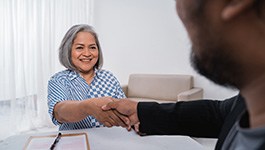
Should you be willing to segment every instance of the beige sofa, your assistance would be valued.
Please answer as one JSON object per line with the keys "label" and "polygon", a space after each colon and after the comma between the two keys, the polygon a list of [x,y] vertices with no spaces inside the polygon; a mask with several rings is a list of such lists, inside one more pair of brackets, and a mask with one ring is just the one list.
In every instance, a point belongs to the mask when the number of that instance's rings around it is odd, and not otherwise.
{"label": "beige sofa", "polygon": [[189,75],[185,75],[171,74],[173,75],[165,74],[130,74],[128,84],[122,86],[123,90],[128,98],[138,101],[155,101],[160,103],[171,102],[182,101],[186,101],[202,99],[203,97],[203,89],[198,87],[193,87],[193,76]]}

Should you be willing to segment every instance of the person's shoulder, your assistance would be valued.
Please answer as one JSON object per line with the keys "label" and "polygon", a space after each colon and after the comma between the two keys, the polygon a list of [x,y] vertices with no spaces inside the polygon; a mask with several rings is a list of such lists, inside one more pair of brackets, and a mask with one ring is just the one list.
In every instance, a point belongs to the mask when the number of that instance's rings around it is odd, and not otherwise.
{"label": "person's shoulder", "polygon": [[108,80],[117,81],[117,79],[114,74],[110,71],[102,69],[98,70],[97,71],[97,76],[102,79],[104,80]]}
{"label": "person's shoulder", "polygon": [[50,80],[58,80],[67,78],[71,72],[71,70],[67,69],[65,70],[63,70],[56,73],[52,76],[51,76]]}
{"label": "person's shoulder", "polygon": [[98,71],[97,69],[97,74],[103,76],[113,76],[113,73],[111,71],[103,69],[99,69]]}

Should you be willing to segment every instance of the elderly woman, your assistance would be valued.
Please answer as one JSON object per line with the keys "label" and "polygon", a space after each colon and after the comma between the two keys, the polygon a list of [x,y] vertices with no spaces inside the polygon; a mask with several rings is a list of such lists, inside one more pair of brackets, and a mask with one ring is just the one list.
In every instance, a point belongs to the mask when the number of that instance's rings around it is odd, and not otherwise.
{"label": "elderly woman", "polygon": [[111,72],[101,69],[103,63],[102,50],[101,50],[97,35],[91,26],[83,24],[72,26],[65,35],[61,43],[59,50],[59,59],[61,64],[68,69],[57,73],[51,77],[48,83],[48,101],[49,113],[54,124],[60,126],[58,130],[68,130],[88,128],[104,126],[110,127],[113,126],[121,126],[125,127],[126,118],[113,111],[102,111],[101,107],[109,102],[114,98],[124,98],[125,96],[119,83],[115,76]]}

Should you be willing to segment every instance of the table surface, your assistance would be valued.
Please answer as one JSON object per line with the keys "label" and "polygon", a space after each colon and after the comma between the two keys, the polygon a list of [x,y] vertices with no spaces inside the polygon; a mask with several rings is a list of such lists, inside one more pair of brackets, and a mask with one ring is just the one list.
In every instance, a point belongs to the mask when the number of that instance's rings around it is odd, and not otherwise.
{"label": "table surface", "polygon": [[[75,133],[86,132],[88,135],[89,144],[91,150],[107,150],[111,149],[122,150],[126,149],[127,150],[150,150],[148,149],[157,150],[170,150],[174,149],[189,150],[205,150],[205,148],[200,144],[193,139],[187,136],[139,136],[133,131],[128,132],[126,129],[118,127],[113,127],[111,128],[96,128],[81,130],[62,131],[62,133]],[[59,132],[38,132],[40,133],[28,134],[24,134],[12,136],[6,139],[0,143],[0,150],[22,150],[27,141],[30,136],[45,135],[55,134]]]}

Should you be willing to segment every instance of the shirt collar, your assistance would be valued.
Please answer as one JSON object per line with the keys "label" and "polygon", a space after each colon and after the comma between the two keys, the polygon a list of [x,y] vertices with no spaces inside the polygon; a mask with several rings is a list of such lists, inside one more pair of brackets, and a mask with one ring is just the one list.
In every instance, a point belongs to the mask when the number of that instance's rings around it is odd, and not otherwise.
{"label": "shirt collar", "polygon": [[73,70],[69,69],[68,72],[69,70],[68,76],[70,80],[72,80],[80,76],[75,70]]}
{"label": "shirt collar", "polygon": [[[77,72],[74,70],[69,69],[69,73],[68,76],[70,80],[72,80],[78,77],[81,77],[81,75]],[[95,73],[94,77],[96,77],[101,78],[102,76],[102,75],[98,69],[94,69]]]}

